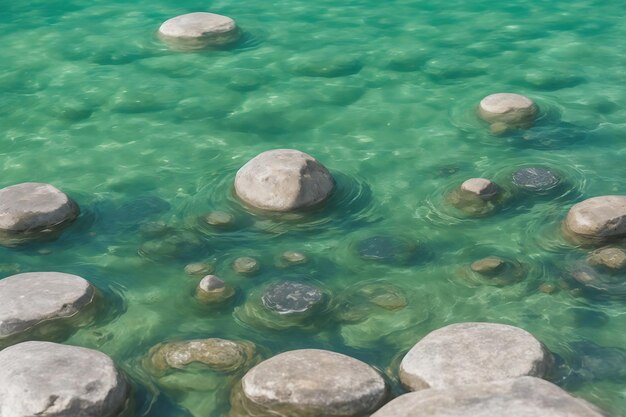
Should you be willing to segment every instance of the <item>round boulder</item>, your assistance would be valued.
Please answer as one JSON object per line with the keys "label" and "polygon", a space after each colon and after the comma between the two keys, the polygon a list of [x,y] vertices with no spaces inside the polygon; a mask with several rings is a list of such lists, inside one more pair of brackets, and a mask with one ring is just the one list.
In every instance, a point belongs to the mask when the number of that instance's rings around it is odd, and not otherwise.
{"label": "round boulder", "polygon": [[487,179],[481,178],[471,178],[462,183],[461,190],[465,192],[473,195],[483,200],[489,200],[496,196],[499,192],[499,188],[497,184]]}
{"label": "round boulder", "polygon": [[0,351],[0,415],[15,417],[48,416],[117,417],[125,407],[129,391],[128,383],[123,375],[107,355],[90,349],[47,342],[36,342],[32,341],[15,345]]}
{"label": "round boulder", "polygon": [[474,384],[523,376],[544,376],[552,364],[553,358],[541,342],[524,330],[511,326],[492,323],[461,323],[447,326],[432,332],[417,343],[402,360],[400,367],[400,380],[409,389],[413,391],[429,388],[446,388],[452,386]]}
{"label": "round boulder", "polygon": [[225,284],[225,282],[215,275],[207,275],[199,283],[196,290],[196,297],[202,302],[207,304],[220,303],[229,299],[235,294],[235,290],[230,286]]}
{"label": "round boulder", "polygon": [[323,302],[323,292],[319,289],[313,286],[302,283],[289,281],[285,281],[270,285],[265,291],[261,298],[263,305],[268,309],[278,314],[285,315],[307,313]]}
{"label": "round boulder", "polygon": [[588,199],[573,206],[569,211],[565,221],[565,230],[567,234],[577,241],[584,243],[588,242],[593,243],[601,243],[614,239],[626,237],[626,196],[621,196],[613,195],[611,196],[601,196]]}
{"label": "round boulder", "polygon": [[322,203],[331,195],[335,185],[333,178],[328,170],[310,155],[296,150],[286,149],[278,149],[261,153],[247,163],[237,172],[235,180],[235,191],[238,197],[247,204],[255,208],[272,211],[287,212],[307,208]]}
{"label": "round boulder", "polygon": [[606,415],[592,405],[583,400],[574,397],[555,385],[542,379],[531,377],[520,377],[511,379],[480,384],[453,387],[445,389],[431,389],[405,394],[395,399],[370,416],[373,417],[500,417],[504,416],[527,417],[602,417]]}
{"label": "round boulder", "polygon": [[612,247],[606,247],[592,252],[587,258],[587,263],[591,266],[600,266],[616,271],[621,270],[626,268],[626,251],[620,248]]}
{"label": "round boulder", "polygon": [[232,43],[238,40],[240,36],[240,31],[234,20],[228,17],[216,14],[203,12],[195,12],[174,17],[164,22],[160,27],[158,33],[161,38],[167,43],[175,48],[182,49],[200,49],[211,46],[220,46]]}
{"label": "round boulder", "polygon": [[34,238],[60,230],[69,224],[79,216],[79,210],[78,205],[64,193],[50,184],[40,183],[23,183],[0,189],[0,232],[9,235],[29,235]]}
{"label": "round boulder", "polygon": [[11,337],[30,330],[40,324],[71,317],[78,313],[94,300],[95,294],[95,289],[88,281],[76,275],[54,272],[36,272],[13,275],[0,280],[0,339]]}
{"label": "round boulder", "polygon": [[527,97],[518,94],[510,93],[497,93],[484,97],[479,104],[479,116],[484,120],[493,124],[497,123],[512,127],[521,128],[527,128],[532,124],[538,112],[538,108],[534,102]]}
{"label": "round boulder", "polygon": [[323,350],[306,349],[282,353],[261,363],[249,371],[242,379],[242,398],[248,409],[258,409],[261,416],[264,411],[272,414],[300,417],[322,416],[329,417],[347,417],[369,415],[384,401],[387,391],[385,382],[378,372],[368,365],[358,360],[341,354]]}
{"label": "round boulder", "polygon": [[526,168],[522,168],[516,171],[512,175],[512,180],[514,185],[525,190],[533,192],[546,192],[551,190],[558,186],[561,181],[560,177],[552,171],[552,170],[540,167],[528,167]]}

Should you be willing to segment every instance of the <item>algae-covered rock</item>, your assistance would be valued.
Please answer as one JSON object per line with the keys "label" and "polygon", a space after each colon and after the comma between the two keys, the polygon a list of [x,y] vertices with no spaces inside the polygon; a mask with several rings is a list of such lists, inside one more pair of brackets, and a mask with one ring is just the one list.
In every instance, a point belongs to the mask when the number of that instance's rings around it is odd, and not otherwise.
{"label": "algae-covered rock", "polygon": [[208,304],[219,304],[228,300],[234,296],[235,290],[232,286],[228,285],[218,277],[214,275],[207,275],[199,283],[196,290],[196,297],[201,303]]}

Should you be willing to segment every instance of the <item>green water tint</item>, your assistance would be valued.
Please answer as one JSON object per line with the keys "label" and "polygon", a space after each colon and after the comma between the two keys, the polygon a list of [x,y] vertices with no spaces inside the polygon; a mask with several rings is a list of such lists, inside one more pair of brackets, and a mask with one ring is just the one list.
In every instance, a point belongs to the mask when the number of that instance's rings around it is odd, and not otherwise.
{"label": "green water tint", "polygon": [[[571,204],[595,195],[624,194],[626,97],[623,44],[626,3],[583,0],[572,2],[448,2],[444,5],[421,1],[284,2],[197,2],[45,1],[13,2],[0,0],[0,60],[5,64],[0,74],[3,187],[28,180],[52,183],[72,196],[82,208],[81,217],[56,241],[0,250],[0,269],[5,276],[19,272],[49,270],[79,274],[98,286],[109,306],[93,323],[81,328],[65,341],[109,353],[137,383],[135,416],[219,416],[227,414],[229,389],[237,377],[191,369],[174,382],[209,381],[221,390],[180,393],[142,366],[150,349],[161,342],[213,337],[252,341],[266,356],[307,346],[347,353],[385,371],[395,394],[402,391],[395,379],[397,358],[431,330],[459,321],[491,321],[519,326],[537,335],[560,359],[551,380],[619,416],[626,407],[624,395],[626,346],[623,286],[608,292],[605,285],[617,286],[613,275],[599,278],[602,288],[590,288],[573,279],[571,270],[586,258],[588,251],[572,247],[560,235],[560,224]],[[304,215],[267,217],[244,209],[231,194],[235,171],[257,153],[282,146],[310,153],[330,169],[339,186],[326,207]],[[209,11],[233,17],[245,32],[240,43],[227,49],[184,54],[168,51],[154,36],[162,20],[190,11]],[[285,279],[319,286],[327,298],[321,313],[289,327],[271,326],[278,320],[259,311],[254,299],[265,286]],[[476,105],[487,93],[514,91],[533,98],[542,110],[534,128],[495,137],[475,115]],[[468,216],[446,203],[446,195],[471,177],[491,178],[510,194],[501,208],[483,216]],[[231,302],[219,307],[204,305],[193,296],[200,277],[185,274],[184,267],[191,262],[212,262],[217,275],[238,289]],[[537,195],[514,189],[511,174],[524,166],[548,166],[563,175],[563,184],[554,193]],[[524,279],[493,282],[476,276],[468,265],[491,254],[519,263],[524,269]],[[382,259],[358,256],[359,241],[377,236],[400,237],[411,244],[391,246],[392,254]],[[262,264],[258,274],[249,277],[234,272],[231,263],[240,256],[252,256]],[[203,217],[214,210],[233,214],[235,223],[224,229],[207,223]],[[286,250],[303,252],[309,261],[287,267],[276,259]],[[389,287],[392,309],[373,302]]]}

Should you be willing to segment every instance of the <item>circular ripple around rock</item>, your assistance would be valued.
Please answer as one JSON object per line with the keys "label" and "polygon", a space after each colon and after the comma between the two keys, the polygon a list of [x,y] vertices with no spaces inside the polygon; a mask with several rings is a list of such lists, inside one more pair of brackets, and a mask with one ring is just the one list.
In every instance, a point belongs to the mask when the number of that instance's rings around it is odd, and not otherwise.
{"label": "circular ripple around rock", "polygon": [[26,332],[40,324],[49,324],[56,320],[72,317],[82,310],[93,301],[95,294],[95,289],[88,281],[76,275],[54,272],[35,272],[14,275],[0,280],[0,340],[11,337],[16,337],[21,333]]}
{"label": "circular ripple around rock", "polygon": [[191,50],[204,48],[210,46],[219,46],[229,44],[237,41],[240,37],[240,31],[234,20],[228,17],[211,13],[199,12],[195,12],[174,17],[164,22],[160,27],[158,32],[160,37],[171,46],[177,49]]}
{"label": "circular ripple around rock", "polygon": [[527,97],[518,94],[510,93],[497,93],[484,97],[479,104],[479,116],[484,120],[492,124],[499,123],[505,126],[520,128],[527,128],[532,124],[538,112],[538,108],[534,102]]}
{"label": "circular ripple around rock", "polygon": [[414,391],[429,388],[444,388],[457,385],[474,384],[523,376],[544,376],[552,364],[552,356],[539,340],[524,330],[511,326],[492,323],[461,323],[447,326],[432,332],[417,343],[407,354],[402,361],[400,368],[400,379],[405,386]]}
{"label": "circular ripple around rock", "polygon": [[569,211],[565,221],[564,228],[565,234],[577,243],[600,244],[615,239],[626,237],[626,196],[612,195],[595,197],[585,200],[573,206]]}
{"label": "circular ripple around rock", "polygon": [[237,172],[235,180],[235,191],[238,197],[250,206],[260,209],[281,212],[293,211],[314,206],[326,200],[331,194],[335,187],[335,182],[329,171],[320,163],[308,154],[293,149],[277,149],[261,153],[247,163]]}
{"label": "circular ripple around rock", "polygon": [[365,260],[383,263],[396,263],[400,264],[408,262],[416,254],[418,247],[417,243],[411,241],[407,238],[398,236],[384,235],[375,235],[356,242],[355,249],[359,257]]}
{"label": "circular ripple around rock", "polygon": [[560,176],[555,172],[547,168],[539,167],[526,167],[516,170],[512,175],[512,181],[514,185],[522,189],[533,192],[547,192],[558,186],[561,182]]}
{"label": "circular ripple around rock", "polygon": [[604,417],[604,413],[585,401],[574,397],[552,383],[533,377],[522,377],[488,383],[454,387],[446,389],[430,389],[406,394],[394,399],[371,416],[374,417],[500,417],[504,416],[543,417]]}
{"label": "circular ripple around rock", "polygon": [[0,243],[10,245],[50,235],[61,230],[78,217],[79,211],[78,205],[65,194],[50,184],[40,183],[22,183],[0,189]]}
{"label": "circular ripple around rock", "polygon": [[387,391],[385,382],[378,372],[368,365],[356,359],[334,352],[312,349],[306,349],[282,353],[261,363],[249,371],[242,380],[242,399],[247,412],[252,416],[270,415],[287,415],[291,417],[311,417],[315,416],[336,417],[355,417],[371,413],[383,402]]}
{"label": "circular ripple around rock", "polygon": [[279,314],[284,315],[299,313],[306,313],[322,303],[323,301],[323,293],[319,288],[302,283],[290,281],[286,281],[273,284],[266,289],[261,298],[264,306],[268,309]]}
{"label": "circular ripple around rock", "polygon": [[102,353],[89,349],[46,342],[25,342],[0,351],[0,415],[13,417],[52,416],[111,417],[118,415],[125,407],[129,390],[128,383],[109,357]]}

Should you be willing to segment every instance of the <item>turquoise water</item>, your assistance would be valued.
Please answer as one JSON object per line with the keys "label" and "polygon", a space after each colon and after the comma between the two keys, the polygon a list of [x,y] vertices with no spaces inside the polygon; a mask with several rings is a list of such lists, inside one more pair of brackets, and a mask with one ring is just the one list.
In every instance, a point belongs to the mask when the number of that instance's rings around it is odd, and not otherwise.
{"label": "turquoise water", "polygon": [[[239,377],[189,372],[159,380],[141,365],[151,347],[163,341],[213,337],[253,341],[265,357],[287,350],[313,346],[346,353],[385,371],[395,393],[402,392],[395,378],[398,358],[429,331],[458,321],[492,321],[520,326],[532,332],[559,357],[551,381],[617,415],[626,415],[626,318],[623,292],[581,289],[568,272],[584,259],[588,251],[568,245],[559,234],[560,223],[573,203],[602,194],[625,194],[626,158],[626,52],[624,48],[626,3],[614,1],[515,1],[502,4],[484,1],[297,1],[189,1],[35,0],[19,2],[0,0],[0,77],[1,187],[28,181],[49,182],[71,195],[82,207],[81,218],[56,241],[0,250],[0,270],[4,276],[27,271],[52,270],[80,274],[102,290],[108,306],[97,320],[73,334],[66,342],[98,349],[112,356],[137,384],[135,416],[223,416],[229,411],[229,390]],[[249,213],[230,194],[235,171],[254,155],[272,148],[294,148],[312,154],[332,171],[339,189],[324,209],[302,216],[275,218]],[[531,165],[551,166],[566,179],[563,187],[551,195],[519,194],[489,217],[469,218],[446,204],[446,194],[469,177],[487,177],[512,190],[510,175],[516,168]],[[278,328],[253,318],[247,308],[266,284],[286,278],[313,282],[322,287],[332,300],[327,312],[306,325]],[[244,31],[244,40],[232,48],[194,53],[171,52],[154,36],[159,24],[172,16],[193,11],[209,11],[233,17]],[[519,92],[536,100],[542,112],[536,126],[527,131],[495,137],[474,114],[481,97],[499,91]],[[184,273],[186,263],[211,261],[222,278],[239,289],[235,301],[219,310],[197,304],[192,295],[198,280]],[[340,320],[345,299],[369,284],[392,288],[406,299],[406,307],[391,312],[362,302],[366,315],[355,323]],[[381,264],[357,257],[358,240],[375,235],[396,235],[418,244],[418,255]],[[469,263],[494,253],[521,262],[527,275],[517,282],[493,285],[469,273]],[[214,209],[236,214],[237,226],[220,231],[206,226],[198,218]],[[230,266],[237,256],[254,256],[262,268],[253,278],[237,275]],[[302,251],[310,261],[286,269],[275,265],[284,250]]]}

